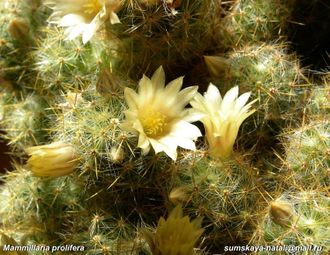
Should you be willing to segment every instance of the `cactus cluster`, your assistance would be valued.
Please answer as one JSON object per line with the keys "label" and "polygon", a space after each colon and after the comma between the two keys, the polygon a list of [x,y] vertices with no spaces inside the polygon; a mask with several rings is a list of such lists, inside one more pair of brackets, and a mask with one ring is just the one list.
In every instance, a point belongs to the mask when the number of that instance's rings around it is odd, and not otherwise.
{"label": "cactus cluster", "polygon": [[28,97],[24,99],[20,99],[20,97],[14,97],[10,95],[7,95],[7,100],[5,95],[3,106],[3,118],[2,127],[5,133],[4,135],[5,139],[8,139],[13,148],[13,149],[22,151],[27,146],[32,146],[41,143],[46,135],[45,130],[48,121],[47,114],[47,103],[40,97],[36,95],[23,95]]}
{"label": "cactus cluster", "polygon": [[285,169],[292,171],[297,182],[302,182],[306,185],[318,187],[322,186],[327,187],[329,186],[329,169],[330,165],[329,158],[330,141],[329,132],[329,121],[320,121],[318,122],[312,122],[296,130],[291,131],[287,136],[287,140],[284,144],[286,148]]}
{"label": "cactus cluster", "polygon": [[[299,1],[269,0],[265,1],[237,0],[233,1],[201,0],[3,0],[0,4],[0,139],[9,146],[12,166],[0,175],[0,254],[38,255],[45,254],[73,254],[72,250],[41,251],[36,248],[48,246],[66,248],[75,245],[83,249],[79,254],[96,255],[117,255],[140,254],[167,255],[222,254],[238,245],[314,247],[316,254],[327,254],[330,250],[329,180],[330,176],[329,71],[315,72],[302,65],[301,59],[292,49],[286,37],[291,15]],[[5,250],[11,247],[35,247],[29,250]],[[272,254],[260,249],[257,254]],[[279,254],[290,254],[288,250],[281,250]],[[301,254],[312,254],[310,250]]]}
{"label": "cactus cluster", "polygon": [[202,151],[198,153],[185,155],[182,159],[176,166],[177,170],[172,175],[170,185],[167,189],[168,197],[168,202],[173,204],[183,203],[191,215],[198,215],[204,217],[205,227],[205,242],[211,247],[218,249],[225,244],[233,244],[239,240],[243,240],[247,241],[252,233],[253,226],[256,219],[256,200],[258,200],[258,174],[248,160],[248,156],[235,155],[233,159],[224,161],[206,158]]}
{"label": "cactus cluster", "polygon": [[231,7],[230,13],[226,17],[224,23],[225,39],[228,47],[242,46],[250,44],[275,40],[285,35],[284,31],[286,30],[287,25],[287,20],[290,16],[294,7],[294,0],[285,1],[281,0],[268,1],[256,0],[258,1],[248,0],[237,0]]}

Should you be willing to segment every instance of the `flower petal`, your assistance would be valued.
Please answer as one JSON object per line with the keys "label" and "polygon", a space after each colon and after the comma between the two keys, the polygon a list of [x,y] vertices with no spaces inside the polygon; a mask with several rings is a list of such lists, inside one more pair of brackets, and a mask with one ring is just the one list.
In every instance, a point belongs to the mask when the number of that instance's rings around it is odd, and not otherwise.
{"label": "flower petal", "polygon": [[99,15],[97,15],[90,24],[87,24],[84,30],[82,40],[83,40],[83,44],[85,44],[92,38],[95,33],[99,28],[101,26],[102,22],[99,17]]}
{"label": "flower petal", "polygon": [[196,93],[196,95],[194,97],[192,101],[190,101],[190,105],[195,109],[205,113],[209,112],[207,110],[205,99],[200,93]]}
{"label": "flower petal", "polygon": [[160,140],[150,139],[150,143],[151,143],[153,148],[154,148],[156,154],[162,151],[163,151],[171,158],[175,161],[177,157],[177,153],[176,150],[177,146],[175,142],[171,139],[169,140],[164,138]]}
{"label": "flower petal", "polygon": [[142,153],[143,155],[147,155],[148,154],[150,150],[150,146],[147,147],[143,148],[142,149]]}
{"label": "flower petal", "polygon": [[195,139],[203,135],[201,133],[197,126],[194,125],[185,121],[183,121],[181,120],[174,124],[170,133],[171,136],[188,138]]}
{"label": "flower petal", "polygon": [[145,134],[141,133],[140,133],[137,147],[144,149],[145,149],[145,148],[150,146],[150,143]]}
{"label": "flower petal", "polygon": [[200,120],[207,115],[201,111],[191,108],[189,109],[184,110],[184,114],[185,113],[183,118],[181,119],[187,122],[195,122]]}
{"label": "flower petal", "polygon": [[139,82],[139,87],[138,91],[140,95],[143,95],[145,99],[144,99],[145,101],[150,100],[155,90],[154,85],[150,79],[147,76],[143,75],[143,76]]}
{"label": "flower petal", "polygon": [[215,109],[219,109],[222,101],[222,98],[220,93],[217,87],[211,83],[210,83],[207,90],[204,94],[205,99],[208,104],[212,104],[210,105]]}
{"label": "flower petal", "polygon": [[72,40],[79,36],[79,35],[83,33],[85,26],[85,24],[82,24],[80,25],[68,27],[65,30],[65,34],[66,38],[64,39],[68,40]]}
{"label": "flower petal", "polygon": [[197,92],[198,88],[198,86],[190,86],[192,87],[188,87],[180,91],[177,96],[180,101],[178,103],[185,106],[186,105],[193,99]]}
{"label": "flower petal", "polygon": [[64,27],[73,26],[83,24],[85,23],[85,19],[82,16],[74,14],[68,14],[64,16],[58,21],[58,25]]}
{"label": "flower petal", "polygon": [[151,76],[151,81],[154,87],[157,88],[163,88],[165,85],[165,73],[162,66],[160,66],[154,73],[152,77]]}
{"label": "flower petal", "polygon": [[121,126],[120,124],[122,130],[133,133],[137,133],[137,130],[134,128],[133,127],[132,123],[127,121],[122,123],[121,122]]}
{"label": "flower petal", "polygon": [[247,102],[251,94],[251,92],[246,92],[248,93],[245,93],[238,97],[237,101],[236,99],[236,104],[235,108],[238,109],[240,109],[244,107],[244,106]]}
{"label": "flower petal", "polygon": [[111,12],[110,15],[110,23],[112,24],[116,24],[121,23],[118,16],[115,12]]}
{"label": "flower petal", "polygon": [[221,104],[221,109],[220,109],[223,115],[228,115],[228,113],[232,111],[233,108],[234,110],[234,104],[236,99],[238,95],[238,86],[234,86],[236,87],[231,88],[225,95]]}
{"label": "flower petal", "polygon": [[171,95],[175,97],[179,92],[182,86],[183,82],[183,77],[180,77],[176,79],[167,84],[165,88],[165,92],[167,96],[171,96]]}
{"label": "flower petal", "polygon": [[150,138],[149,141],[153,148],[156,154],[160,152],[164,151],[164,145],[159,142],[160,141],[152,138]]}
{"label": "flower petal", "polygon": [[126,87],[124,90],[124,96],[126,101],[128,105],[131,110],[133,109],[137,109],[138,105],[138,100],[139,96],[138,95],[133,89]]}
{"label": "flower petal", "polygon": [[190,139],[181,137],[175,137],[175,138],[177,145],[185,149],[192,150],[196,150],[195,142]]}

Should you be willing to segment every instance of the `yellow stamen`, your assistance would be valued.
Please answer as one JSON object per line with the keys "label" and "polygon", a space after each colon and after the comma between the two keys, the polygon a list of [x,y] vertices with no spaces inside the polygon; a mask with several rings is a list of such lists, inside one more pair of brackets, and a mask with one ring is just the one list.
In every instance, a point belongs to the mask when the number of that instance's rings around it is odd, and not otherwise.
{"label": "yellow stamen", "polygon": [[144,131],[146,135],[153,138],[158,137],[165,135],[167,126],[168,126],[168,117],[164,114],[158,111],[151,110],[147,110],[143,112],[142,112],[139,119],[142,125]]}
{"label": "yellow stamen", "polygon": [[100,0],[89,0],[89,4],[88,2],[87,4],[83,5],[84,13],[89,14],[87,15],[92,15],[94,16],[101,10],[102,6],[99,1]]}

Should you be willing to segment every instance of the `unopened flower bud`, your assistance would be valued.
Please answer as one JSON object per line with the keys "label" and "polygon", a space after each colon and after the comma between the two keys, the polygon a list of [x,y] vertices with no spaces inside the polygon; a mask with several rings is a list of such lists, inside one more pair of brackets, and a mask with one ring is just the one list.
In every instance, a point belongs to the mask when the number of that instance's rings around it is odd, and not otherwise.
{"label": "unopened flower bud", "polygon": [[3,255],[28,255],[28,253],[24,251],[6,251],[5,246],[19,246],[19,244],[13,238],[8,236],[4,233],[0,233],[0,254]]}
{"label": "unopened flower bud", "polygon": [[20,41],[24,41],[28,36],[30,30],[30,26],[28,22],[24,20],[20,19],[13,19],[10,23],[8,29],[9,34],[16,40]]}
{"label": "unopened flower bud", "polygon": [[111,149],[110,154],[110,158],[113,163],[119,163],[123,161],[125,155],[124,154],[124,150],[120,147],[114,147],[112,148]]}
{"label": "unopened flower bud", "polygon": [[186,202],[188,199],[188,197],[186,189],[183,187],[177,187],[172,189],[169,195],[169,199],[172,203],[177,204],[181,204],[179,203]]}
{"label": "unopened flower bud", "polygon": [[78,160],[73,147],[63,142],[55,142],[47,145],[37,146],[31,147],[26,150],[30,157],[27,162],[27,164],[30,169],[36,176],[51,177],[57,177],[67,175],[73,172],[77,166]]}
{"label": "unopened flower bud", "polygon": [[225,58],[218,56],[204,56],[204,59],[208,70],[211,76],[215,77],[213,78],[218,78],[223,77],[224,73],[225,75],[226,70],[228,70],[230,66],[229,61]]}
{"label": "unopened flower bud", "polygon": [[293,206],[289,203],[284,201],[273,201],[275,202],[271,202],[269,212],[271,216],[273,221],[277,224],[281,226],[286,227],[291,225],[294,214],[294,210]]}

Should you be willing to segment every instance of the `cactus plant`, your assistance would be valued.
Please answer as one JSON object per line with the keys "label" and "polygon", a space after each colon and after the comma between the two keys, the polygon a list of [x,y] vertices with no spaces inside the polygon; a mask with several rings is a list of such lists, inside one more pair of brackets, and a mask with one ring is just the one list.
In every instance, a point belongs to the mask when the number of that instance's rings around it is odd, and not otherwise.
{"label": "cactus plant", "polygon": [[[233,249],[233,245],[312,245],[322,247],[324,252],[329,252],[329,102],[329,74],[326,69],[318,72],[308,70],[290,45],[285,34],[292,19],[291,15],[299,1],[270,0],[266,1],[237,0],[233,1],[203,0],[3,0],[0,4],[0,139],[8,145],[11,164],[0,176],[0,254],[40,255],[45,254],[111,254],[115,255],[142,254],[165,255],[222,254]],[[258,254],[270,254],[260,250]]]}

